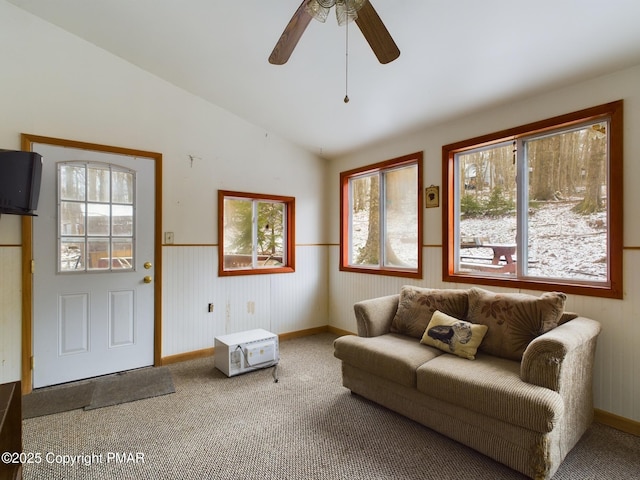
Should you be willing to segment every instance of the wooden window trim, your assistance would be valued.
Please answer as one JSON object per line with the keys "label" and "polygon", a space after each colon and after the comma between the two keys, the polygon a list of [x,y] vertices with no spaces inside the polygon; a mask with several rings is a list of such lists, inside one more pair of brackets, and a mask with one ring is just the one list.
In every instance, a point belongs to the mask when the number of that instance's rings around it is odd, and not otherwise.
{"label": "wooden window trim", "polygon": [[[443,273],[443,282],[467,283],[523,289],[542,290],[559,289],[566,293],[617,299],[623,299],[623,174],[623,100],[617,101],[486,135],[443,146],[442,153],[443,213],[442,217]],[[502,141],[511,140],[606,117],[610,118],[609,174],[609,192],[615,192],[610,196],[609,215],[608,251],[610,255],[609,274],[610,281],[606,284],[591,284],[547,279],[541,280],[517,278],[512,279],[482,276],[477,274],[455,273],[454,244],[455,235],[454,186],[455,177],[454,158],[457,153]]]}
{"label": "wooden window trim", "polygon": [[[270,274],[291,273],[295,272],[295,197],[275,195],[219,190],[218,193],[218,276],[225,276],[258,275]],[[267,268],[257,268],[233,270],[224,270],[224,201],[225,197],[247,198],[253,200],[263,200],[281,202],[286,205],[286,230],[287,234],[285,240],[287,256],[287,260],[285,265],[281,267]]]}
{"label": "wooden window trim", "polygon": [[[418,152],[354,169],[340,173],[340,262],[339,271],[389,276],[422,279],[423,271],[422,263],[423,233],[422,193],[423,187],[423,152]],[[418,183],[417,188],[417,210],[418,214],[417,237],[418,248],[417,269],[409,271],[404,269],[396,269],[388,267],[358,267],[349,265],[349,240],[348,236],[349,228],[349,179],[356,175],[369,174],[396,167],[408,166],[413,164],[417,166]]]}

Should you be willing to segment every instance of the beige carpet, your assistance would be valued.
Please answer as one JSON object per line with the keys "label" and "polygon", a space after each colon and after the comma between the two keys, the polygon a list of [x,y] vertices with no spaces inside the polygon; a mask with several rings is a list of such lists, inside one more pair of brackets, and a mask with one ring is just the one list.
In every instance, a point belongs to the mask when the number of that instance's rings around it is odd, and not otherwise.
{"label": "beige carpet", "polygon": [[[228,378],[214,368],[212,357],[170,366],[177,393],[89,411],[78,410],[24,420],[24,452],[41,453],[42,462],[24,466],[24,479],[33,479],[344,479],[524,479],[522,475],[430,430],[350,393],[340,385],[340,363],[332,356],[333,335],[323,334],[281,342],[281,359],[278,371],[279,383],[273,382],[272,368]],[[554,476],[554,480],[638,478],[640,470],[640,438],[594,423]]]}

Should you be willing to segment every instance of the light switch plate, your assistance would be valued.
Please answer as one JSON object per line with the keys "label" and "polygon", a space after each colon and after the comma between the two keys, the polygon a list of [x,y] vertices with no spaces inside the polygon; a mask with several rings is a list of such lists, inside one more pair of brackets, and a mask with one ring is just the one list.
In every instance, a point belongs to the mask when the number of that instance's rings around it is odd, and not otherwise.
{"label": "light switch plate", "polygon": [[164,237],[164,243],[167,244],[173,244],[174,242],[174,232],[165,232]]}

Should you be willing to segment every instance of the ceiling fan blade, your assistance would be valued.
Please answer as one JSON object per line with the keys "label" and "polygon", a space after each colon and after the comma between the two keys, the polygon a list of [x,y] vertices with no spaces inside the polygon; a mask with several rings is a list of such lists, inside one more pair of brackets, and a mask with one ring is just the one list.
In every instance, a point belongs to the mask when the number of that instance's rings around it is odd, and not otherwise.
{"label": "ceiling fan blade", "polygon": [[378,59],[380,63],[385,64],[390,62],[399,57],[400,51],[390,34],[370,2],[366,1],[362,7],[357,13],[356,23]]}
{"label": "ceiling fan blade", "polygon": [[294,49],[311,20],[312,16],[306,11],[305,6],[309,0],[304,0],[292,17],[278,41],[269,58],[269,63],[277,65],[282,65],[286,63],[290,57]]}

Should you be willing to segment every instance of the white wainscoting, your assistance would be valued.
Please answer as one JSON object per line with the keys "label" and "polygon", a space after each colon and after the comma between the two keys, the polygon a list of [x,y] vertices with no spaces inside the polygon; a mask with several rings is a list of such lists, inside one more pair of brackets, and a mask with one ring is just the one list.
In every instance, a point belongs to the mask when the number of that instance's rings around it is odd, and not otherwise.
{"label": "white wainscoting", "polygon": [[[228,277],[217,277],[217,259],[218,251],[216,246],[164,246],[163,250],[162,357],[201,350],[213,347],[216,336],[257,328],[262,328],[278,334],[324,326],[328,324],[327,305],[327,246],[296,246],[296,272],[290,274],[256,275]],[[208,303],[213,303],[214,311],[209,313]]]}
{"label": "white wainscoting", "polygon": [[21,347],[22,339],[21,334],[22,330],[21,277],[21,257],[22,251],[21,247],[5,246],[0,246],[0,263],[1,267],[0,276],[0,383],[10,382],[20,380],[21,376]]}
{"label": "white wainscoting", "polygon": [[[594,396],[595,408],[636,421],[640,420],[640,251],[628,249],[624,252],[625,275],[624,282],[625,293],[623,301],[572,295],[568,296],[566,310],[576,312],[599,321],[603,328],[598,340],[594,378]],[[330,305],[329,312],[332,326],[352,332],[357,331],[352,305],[360,300],[399,292],[401,285],[409,284],[433,288],[470,288],[468,284],[442,283],[441,248],[425,248],[423,252],[424,280],[398,279],[394,277],[339,272],[338,267],[339,250],[337,246],[332,246],[329,253],[330,261]],[[484,287],[493,291],[509,291],[492,287]],[[524,291],[539,296],[540,291]]]}

